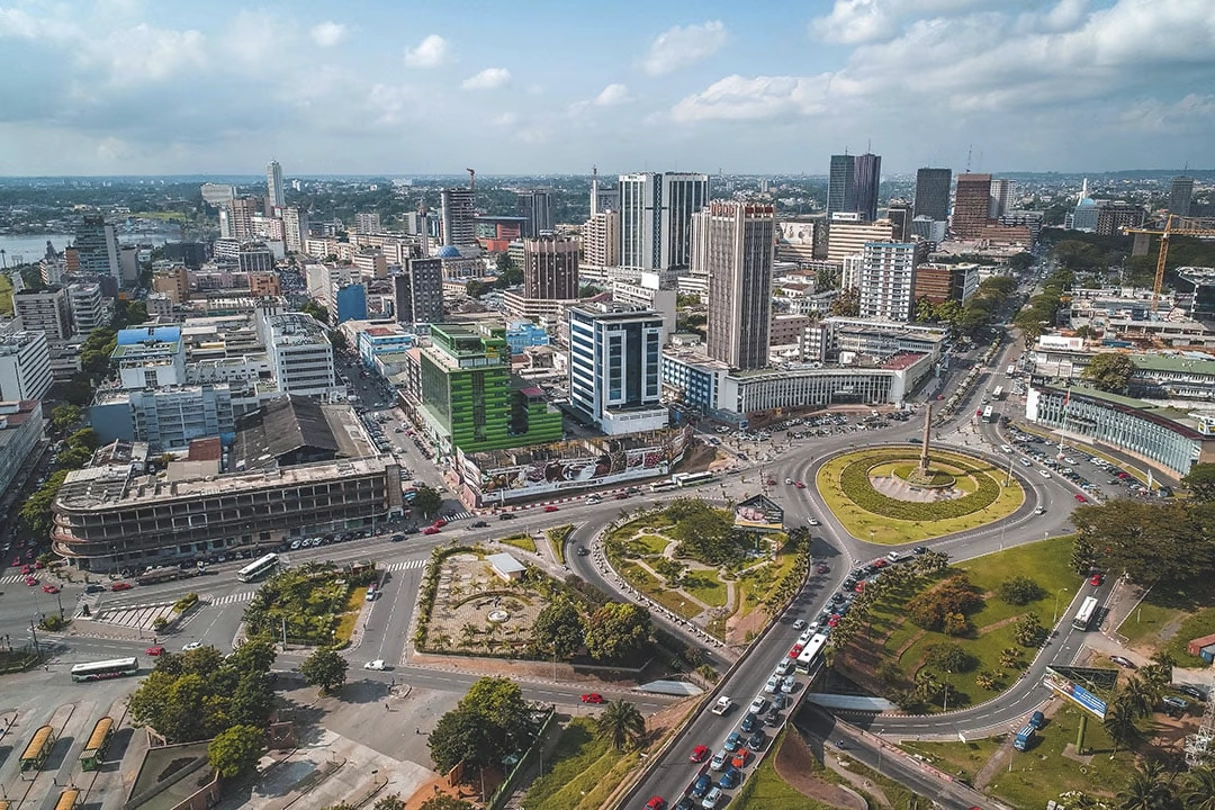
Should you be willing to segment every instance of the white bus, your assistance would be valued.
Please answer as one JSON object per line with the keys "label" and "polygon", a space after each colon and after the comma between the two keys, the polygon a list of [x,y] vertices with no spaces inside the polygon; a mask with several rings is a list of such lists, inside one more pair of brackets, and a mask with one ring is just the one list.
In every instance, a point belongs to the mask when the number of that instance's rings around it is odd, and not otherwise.
{"label": "white bus", "polygon": [[1005,394],[1003,386],[996,386],[992,393],[992,398],[998,401],[1003,399]]}
{"label": "white bus", "polygon": [[244,567],[237,572],[238,579],[243,582],[250,582],[260,578],[273,570],[278,565],[279,559],[277,554],[269,553]]}
{"label": "white bus", "polygon": [[650,484],[650,492],[657,492],[668,491],[676,488],[676,484],[672,480],[667,479]]}
{"label": "white bus", "polygon": [[133,657],[74,665],[70,670],[70,674],[74,681],[81,682],[93,681],[138,674],[139,668],[138,659]]}
{"label": "white bus", "polygon": [[683,488],[695,486],[712,481],[714,478],[713,473],[707,472],[689,473],[677,473],[671,477],[671,481],[678,487]]}
{"label": "white bus", "polygon": [[796,667],[800,672],[808,674],[816,663],[816,659],[820,656],[829,638],[824,634],[820,633],[813,636],[810,640],[803,648],[796,661]]}
{"label": "white bus", "polygon": [[1098,606],[1098,599],[1090,596],[1085,599],[1073,620],[1072,625],[1074,629],[1082,631],[1088,631],[1092,622]]}
{"label": "white bus", "polygon": [[983,410],[981,419],[985,422],[991,423],[996,421],[994,410],[992,406],[988,405]]}

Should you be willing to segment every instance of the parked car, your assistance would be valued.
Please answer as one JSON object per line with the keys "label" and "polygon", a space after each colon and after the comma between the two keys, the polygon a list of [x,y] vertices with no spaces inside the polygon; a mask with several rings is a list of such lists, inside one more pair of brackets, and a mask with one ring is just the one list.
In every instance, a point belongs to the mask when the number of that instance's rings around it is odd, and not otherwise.
{"label": "parked car", "polygon": [[1109,657],[1112,662],[1124,668],[1133,670],[1137,669],[1137,665],[1125,657],[1118,655],[1111,655]]}
{"label": "parked car", "polygon": [[690,793],[694,798],[703,798],[712,786],[712,777],[705,773],[697,778],[691,786]]}
{"label": "parked car", "polygon": [[49,583],[42,585],[42,591],[49,594],[55,594],[59,593],[60,589],[56,585]]}
{"label": "parked car", "polygon": [[581,702],[591,704],[600,704],[604,703],[604,699],[602,695],[598,693],[586,693],[581,696]]}
{"label": "parked car", "polygon": [[736,751],[741,745],[743,741],[741,733],[737,731],[731,731],[725,741],[724,746],[725,750],[732,752]]}
{"label": "parked car", "polygon": [[723,794],[720,787],[713,787],[702,801],[701,807],[705,810],[711,810],[716,807]]}
{"label": "parked car", "polygon": [[546,513],[552,513],[557,512],[560,510],[556,505],[550,504],[545,506],[543,511]]}

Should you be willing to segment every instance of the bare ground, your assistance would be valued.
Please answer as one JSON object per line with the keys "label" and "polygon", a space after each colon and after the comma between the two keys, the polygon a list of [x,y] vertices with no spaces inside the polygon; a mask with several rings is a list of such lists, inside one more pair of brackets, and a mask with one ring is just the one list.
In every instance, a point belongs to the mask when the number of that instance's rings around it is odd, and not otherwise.
{"label": "bare ground", "polygon": [[807,797],[827,805],[845,810],[866,810],[866,803],[858,796],[834,784],[825,781],[814,775],[814,771],[823,766],[816,759],[803,738],[791,725],[776,756],[774,766],[777,773],[786,783]]}

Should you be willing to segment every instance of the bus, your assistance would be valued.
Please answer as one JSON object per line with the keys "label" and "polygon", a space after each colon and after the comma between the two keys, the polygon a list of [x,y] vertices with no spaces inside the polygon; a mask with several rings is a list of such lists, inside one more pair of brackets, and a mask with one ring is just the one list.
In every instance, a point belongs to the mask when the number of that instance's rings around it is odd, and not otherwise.
{"label": "bus", "polygon": [[237,573],[238,579],[243,582],[249,582],[254,581],[268,574],[278,565],[279,559],[278,555],[273,553],[269,553],[240,569]]}
{"label": "bus", "polygon": [[184,569],[175,566],[151,567],[134,579],[138,585],[149,585],[191,577],[196,573],[194,569]]}
{"label": "bus", "polygon": [[695,473],[677,473],[671,477],[671,481],[678,487],[683,488],[697,486],[712,481],[715,476],[711,473],[706,471]]}
{"label": "bus", "polygon": [[650,484],[650,492],[657,492],[668,491],[676,488],[676,484],[671,480],[667,479]]}
{"label": "bus", "polygon": [[139,666],[137,658],[131,657],[74,665],[70,671],[71,676],[74,681],[81,682],[93,681],[138,674]]}
{"label": "bus", "polygon": [[1082,631],[1088,631],[1092,622],[1098,606],[1098,601],[1096,597],[1089,596],[1085,599],[1073,620],[1072,625],[1074,629]]}
{"label": "bus", "polygon": [[81,767],[85,771],[95,771],[102,763],[102,759],[105,755],[113,735],[113,719],[107,716],[100,719],[95,726],[80,756]]}
{"label": "bus", "polygon": [[996,417],[992,406],[988,405],[983,409],[982,416],[982,421],[990,423],[996,421]]}
{"label": "bus", "polygon": [[1003,386],[996,386],[992,393],[992,398],[998,401],[1003,399],[1005,394]]}
{"label": "bus", "polygon": [[74,788],[69,788],[61,793],[60,797],[55,806],[55,810],[77,810],[82,806],[81,799],[81,790]]}
{"label": "bus", "polygon": [[46,725],[38,729],[20,758],[20,766],[22,771],[29,770],[40,770],[48,757],[56,741],[53,727]]}
{"label": "bus", "polygon": [[820,633],[814,635],[803,648],[796,661],[796,667],[798,671],[807,674],[811,671],[827,642],[829,638],[824,634]]}

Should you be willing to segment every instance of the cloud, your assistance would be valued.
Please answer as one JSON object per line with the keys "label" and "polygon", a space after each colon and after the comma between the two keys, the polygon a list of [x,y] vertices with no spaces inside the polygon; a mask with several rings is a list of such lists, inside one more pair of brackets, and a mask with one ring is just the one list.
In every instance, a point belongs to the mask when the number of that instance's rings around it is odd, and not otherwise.
{"label": "cloud", "polygon": [[106,68],[111,84],[131,85],[154,81],[162,81],[188,69],[204,67],[207,62],[204,36],[196,30],[179,31],[155,28],[142,23],[132,28],[118,31],[98,40],[94,46],[83,49],[77,54],[79,59]]}
{"label": "cloud", "polygon": [[632,100],[628,93],[626,85],[618,83],[613,83],[606,86],[595,99],[594,103],[599,106],[613,106],[625,103]]}
{"label": "cloud", "polygon": [[408,66],[423,69],[433,68],[443,64],[450,59],[450,49],[449,44],[444,38],[437,34],[431,34],[426,37],[414,48],[407,48],[405,54],[405,61]]}
{"label": "cloud", "polygon": [[660,34],[653,42],[642,64],[646,73],[652,76],[661,76],[691,65],[712,55],[724,45],[729,35],[722,21],[708,21],[701,25],[675,26]]}
{"label": "cloud", "polygon": [[898,33],[904,20],[909,17],[948,13],[972,9],[983,5],[983,0],[836,0],[829,15],[816,18],[810,22],[810,34],[821,41],[848,44],[856,44],[890,39]]}
{"label": "cloud", "polygon": [[684,98],[671,111],[672,118],[679,121],[730,120],[757,120],[789,115],[809,115],[826,112],[832,76],[826,74],[816,77],[774,76],[759,76],[750,78],[734,75],[719,80],[703,91]]}
{"label": "cloud", "polygon": [[486,69],[466,79],[462,84],[462,88],[466,90],[481,90],[498,89],[509,83],[511,76],[508,69],[495,67]]}
{"label": "cloud", "polygon": [[349,32],[346,25],[331,21],[324,21],[312,27],[309,32],[311,37],[317,46],[324,48],[336,46],[346,39]]}

